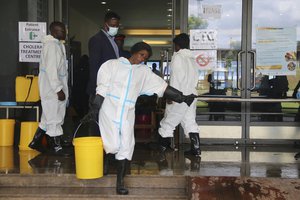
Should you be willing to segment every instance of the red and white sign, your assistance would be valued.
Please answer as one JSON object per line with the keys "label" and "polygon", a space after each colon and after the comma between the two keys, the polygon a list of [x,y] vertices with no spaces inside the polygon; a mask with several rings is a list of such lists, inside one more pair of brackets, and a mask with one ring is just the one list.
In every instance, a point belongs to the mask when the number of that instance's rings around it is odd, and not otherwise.
{"label": "red and white sign", "polygon": [[216,67],[217,67],[217,51],[215,50],[196,50],[198,51],[193,51],[193,53],[195,57],[196,63],[200,70],[207,70],[212,69]]}

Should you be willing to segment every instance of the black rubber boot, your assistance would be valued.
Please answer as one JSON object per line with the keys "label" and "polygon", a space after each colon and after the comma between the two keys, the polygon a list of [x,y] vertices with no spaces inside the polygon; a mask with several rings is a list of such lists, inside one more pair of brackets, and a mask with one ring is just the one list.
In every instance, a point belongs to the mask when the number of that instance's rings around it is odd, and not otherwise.
{"label": "black rubber boot", "polygon": [[109,169],[110,161],[113,159],[114,155],[115,154],[105,154],[105,151],[104,154],[104,168],[103,173],[104,175],[108,175],[109,173]]}
{"label": "black rubber boot", "polygon": [[43,153],[44,151],[45,153],[46,149],[43,145],[42,142],[42,140],[45,135],[46,131],[45,131],[38,127],[38,129],[37,129],[33,138],[33,139],[28,146],[31,148]]}
{"label": "black rubber boot", "polygon": [[49,148],[48,153],[51,154],[59,156],[71,156],[73,152],[65,150],[61,145],[60,136],[51,137],[47,135],[47,141]]}
{"label": "black rubber boot", "polygon": [[127,159],[123,159],[125,160],[118,160],[117,163],[118,161],[117,172],[117,179],[116,190],[117,194],[122,195],[127,195],[129,193],[127,188],[125,188],[124,183],[124,179],[126,171]]}
{"label": "black rubber boot", "polygon": [[201,153],[200,146],[200,142],[199,133],[189,133],[189,135],[191,143],[191,150],[184,153],[187,154],[191,154],[195,156],[199,156],[200,158]]}
{"label": "black rubber boot", "polygon": [[171,138],[169,137],[163,138],[160,134],[159,136],[159,148],[160,152],[166,152],[169,148],[169,150],[173,150],[171,147]]}

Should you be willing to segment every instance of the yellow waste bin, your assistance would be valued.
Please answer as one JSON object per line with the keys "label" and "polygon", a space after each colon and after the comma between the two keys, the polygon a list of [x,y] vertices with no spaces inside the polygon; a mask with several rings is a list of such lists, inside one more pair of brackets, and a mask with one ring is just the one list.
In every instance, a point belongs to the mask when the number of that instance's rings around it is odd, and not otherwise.
{"label": "yellow waste bin", "polygon": [[33,150],[29,147],[28,146],[30,142],[31,142],[38,127],[39,122],[21,122],[20,139],[19,150]]}
{"label": "yellow waste bin", "polygon": [[14,140],[14,132],[15,120],[13,119],[0,119],[0,146],[13,146]]}
{"label": "yellow waste bin", "polygon": [[0,172],[8,172],[8,171],[13,169],[14,167],[14,157],[13,146],[5,146],[1,147],[0,145]]}

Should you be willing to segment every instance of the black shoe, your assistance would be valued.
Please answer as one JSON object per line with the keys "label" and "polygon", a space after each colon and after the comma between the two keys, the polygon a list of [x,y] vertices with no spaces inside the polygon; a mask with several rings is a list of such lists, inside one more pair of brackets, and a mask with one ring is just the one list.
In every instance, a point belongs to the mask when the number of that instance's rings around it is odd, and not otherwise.
{"label": "black shoe", "polygon": [[126,171],[127,159],[123,159],[125,160],[118,160],[117,163],[118,161],[117,172],[117,179],[116,190],[117,194],[122,195],[127,195],[129,192],[127,188],[125,188],[124,181],[124,179]]}
{"label": "black shoe", "polygon": [[50,154],[56,155],[59,156],[70,156],[74,153],[70,150],[66,150],[68,149],[62,147],[61,145],[60,136],[51,137],[47,135],[47,142],[49,147],[48,152]]}
{"label": "black shoe", "polygon": [[201,155],[200,142],[199,133],[189,133],[191,144],[191,148],[190,150],[185,152],[186,155],[190,154],[196,156],[200,157]]}
{"label": "black shoe", "polygon": [[38,129],[37,129],[33,138],[33,139],[28,146],[32,149],[34,149],[38,151],[44,153],[42,152],[46,152],[46,148],[43,146],[42,142],[43,138],[46,134],[45,133],[47,132],[38,127]]}

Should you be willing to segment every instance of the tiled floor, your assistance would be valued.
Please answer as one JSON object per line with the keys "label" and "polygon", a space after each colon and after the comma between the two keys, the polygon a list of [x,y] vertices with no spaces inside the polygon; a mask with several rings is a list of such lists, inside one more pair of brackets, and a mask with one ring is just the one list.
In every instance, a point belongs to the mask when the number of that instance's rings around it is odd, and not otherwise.
{"label": "tiled floor", "polygon": [[[254,177],[298,178],[300,175],[300,162],[294,158],[295,154],[300,151],[300,148],[295,146],[260,146],[256,147],[252,146],[214,145],[202,145],[202,155],[200,159],[192,156],[187,156],[183,153],[188,147],[188,145],[181,145],[178,151],[167,152],[164,158],[157,149],[157,143],[151,142],[148,143],[137,143],[135,149],[133,158],[130,164],[130,174],[153,175],[160,175],[164,176],[177,175],[200,176],[207,176]],[[74,156],[66,157],[53,156],[45,154],[40,154],[34,151],[20,151],[15,147],[0,147],[0,173],[27,174],[40,173],[75,174],[75,160]],[[115,173],[114,161],[111,167],[111,173]]]}

